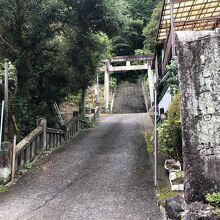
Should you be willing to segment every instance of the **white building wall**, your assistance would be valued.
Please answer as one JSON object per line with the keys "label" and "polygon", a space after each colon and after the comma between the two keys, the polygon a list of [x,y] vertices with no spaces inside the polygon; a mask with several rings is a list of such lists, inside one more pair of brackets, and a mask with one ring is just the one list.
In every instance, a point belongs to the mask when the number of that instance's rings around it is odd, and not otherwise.
{"label": "white building wall", "polygon": [[172,101],[172,97],[170,93],[170,88],[168,88],[167,92],[165,94],[159,104],[159,109],[161,108],[165,108],[164,109],[165,114],[168,110],[170,106]]}

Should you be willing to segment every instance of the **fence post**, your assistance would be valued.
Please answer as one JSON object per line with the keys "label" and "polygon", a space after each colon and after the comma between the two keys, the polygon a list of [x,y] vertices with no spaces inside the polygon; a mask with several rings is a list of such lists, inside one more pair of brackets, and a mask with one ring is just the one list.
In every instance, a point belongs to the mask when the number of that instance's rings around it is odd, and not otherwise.
{"label": "fence post", "polygon": [[12,164],[11,165],[12,159],[12,151],[13,145],[9,142],[2,142],[2,151],[0,153],[0,183],[6,183],[10,180]]}
{"label": "fence post", "polygon": [[42,143],[42,150],[44,151],[46,150],[47,142],[47,134],[46,130],[47,126],[47,120],[43,118],[39,118],[39,120],[38,118],[36,124],[37,128],[39,126],[43,127]]}
{"label": "fence post", "polygon": [[75,119],[77,120],[73,120],[74,122],[75,124],[76,122],[76,133],[79,132],[79,112],[78,111],[74,111],[73,114],[73,119],[77,118]]}

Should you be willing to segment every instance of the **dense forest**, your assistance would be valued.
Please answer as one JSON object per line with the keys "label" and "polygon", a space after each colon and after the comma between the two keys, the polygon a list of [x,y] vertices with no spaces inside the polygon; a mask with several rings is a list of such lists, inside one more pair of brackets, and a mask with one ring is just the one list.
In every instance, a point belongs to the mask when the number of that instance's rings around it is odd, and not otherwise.
{"label": "dense forest", "polygon": [[94,83],[97,68],[101,65],[104,59],[109,58],[113,55],[147,54],[153,52],[154,48],[156,31],[162,3],[162,0],[45,0],[0,0],[0,71],[2,76],[4,57],[10,60],[10,104],[11,112],[15,113],[19,129],[24,132],[27,132],[35,126],[35,117],[47,117],[49,125],[55,123],[51,105],[55,100],[58,104],[63,102],[68,95],[73,94],[79,94],[83,95],[88,87]]}

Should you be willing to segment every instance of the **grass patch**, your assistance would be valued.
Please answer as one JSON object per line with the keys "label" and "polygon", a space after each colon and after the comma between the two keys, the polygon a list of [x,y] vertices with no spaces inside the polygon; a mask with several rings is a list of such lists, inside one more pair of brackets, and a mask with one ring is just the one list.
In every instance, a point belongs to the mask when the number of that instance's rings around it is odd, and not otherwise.
{"label": "grass patch", "polygon": [[165,201],[170,198],[172,198],[178,195],[178,192],[175,191],[171,191],[170,188],[164,187],[158,187],[158,204],[164,207],[165,205]]}
{"label": "grass patch", "polygon": [[7,191],[7,190],[6,186],[0,185],[0,193],[3,193]]}
{"label": "grass patch", "polygon": [[147,145],[147,150],[150,156],[152,156],[154,152],[154,133],[152,133],[154,132],[150,133],[146,131],[144,134],[145,141]]}

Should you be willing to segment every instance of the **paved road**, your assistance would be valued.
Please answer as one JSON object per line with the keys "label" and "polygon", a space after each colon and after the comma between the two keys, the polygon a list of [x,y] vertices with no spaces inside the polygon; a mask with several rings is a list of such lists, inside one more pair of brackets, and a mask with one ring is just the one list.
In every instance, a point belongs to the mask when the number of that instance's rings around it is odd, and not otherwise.
{"label": "paved road", "polygon": [[19,219],[26,220],[26,219],[37,220],[43,219],[48,220],[72,219],[77,220],[162,220],[162,218],[156,204],[155,191],[153,184],[152,172],[143,137],[143,133],[146,128],[146,123],[147,114],[125,114],[121,115],[113,115],[102,119],[95,128],[86,131],[80,134],[64,148],[61,148],[54,152],[48,157],[42,160],[15,185],[11,187],[9,191],[0,195],[0,219],[9,220]]}

